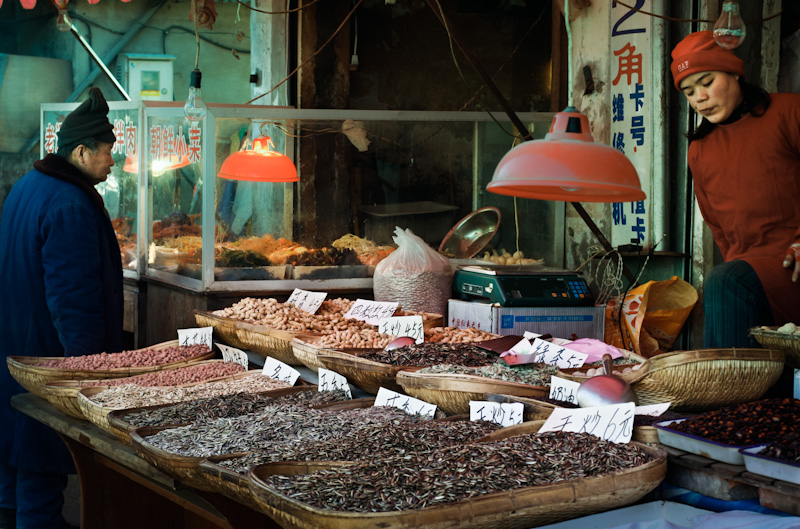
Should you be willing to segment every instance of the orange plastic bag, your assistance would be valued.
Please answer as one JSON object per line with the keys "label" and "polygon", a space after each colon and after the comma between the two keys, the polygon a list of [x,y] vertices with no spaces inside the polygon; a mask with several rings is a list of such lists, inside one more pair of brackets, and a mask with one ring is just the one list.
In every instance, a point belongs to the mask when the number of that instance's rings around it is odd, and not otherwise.
{"label": "orange plastic bag", "polygon": [[671,279],[662,281],[651,281],[628,292],[622,305],[622,314],[619,313],[620,298],[610,300],[606,305],[605,320],[605,340],[608,344],[631,351],[648,358],[670,350],[690,313],[698,299],[697,291],[692,285],[674,275]]}

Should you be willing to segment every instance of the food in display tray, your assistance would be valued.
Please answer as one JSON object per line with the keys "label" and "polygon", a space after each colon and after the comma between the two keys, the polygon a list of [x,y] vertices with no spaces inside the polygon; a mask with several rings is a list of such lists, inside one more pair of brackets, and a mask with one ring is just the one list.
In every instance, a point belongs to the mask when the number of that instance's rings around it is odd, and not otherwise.
{"label": "food in display tray", "polygon": [[752,473],[800,485],[800,463],[770,457],[760,454],[768,445],[760,445],[740,449],[746,469]]}
{"label": "food in display tray", "polygon": [[712,441],[690,434],[669,428],[670,425],[678,423],[686,419],[680,419],[673,421],[665,421],[654,424],[657,430],[659,442],[664,445],[668,446],[706,457],[718,461],[735,465],[744,465],[744,459],[740,449],[748,447],[728,445]]}

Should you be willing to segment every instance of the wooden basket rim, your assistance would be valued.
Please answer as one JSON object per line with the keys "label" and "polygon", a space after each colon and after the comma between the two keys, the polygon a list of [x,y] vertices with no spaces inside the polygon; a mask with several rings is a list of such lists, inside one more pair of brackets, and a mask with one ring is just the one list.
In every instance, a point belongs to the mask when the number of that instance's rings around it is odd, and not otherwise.
{"label": "wooden basket rim", "polygon": [[[475,375],[455,373],[420,373],[417,371],[402,369],[396,373],[398,385],[430,389],[453,390],[450,388],[444,388],[443,385],[450,383],[461,382],[478,386],[496,386],[515,389],[539,391],[548,389],[544,386],[536,386]],[[482,391],[486,393],[499,393],[502,391]]]}

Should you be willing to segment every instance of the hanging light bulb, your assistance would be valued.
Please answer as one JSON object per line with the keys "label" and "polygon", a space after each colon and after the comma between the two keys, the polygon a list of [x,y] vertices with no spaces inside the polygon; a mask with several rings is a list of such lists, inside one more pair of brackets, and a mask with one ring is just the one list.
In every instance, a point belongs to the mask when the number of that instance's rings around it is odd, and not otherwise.
{"label": "hanging light bulb", "polygon": [[71,31],[73,25],[71,19],[68,14],[67,10],[67,6],[68,0],[66,0],[57,2],[58,14],[57,21],[56,25],[58,30],[62,32],[67,32]]}
{"label": "hanging light bulb", "polygon": [[189,94],[184,107],[184,112],[187,119],[191,122],[196,122],[202,120],[205,116],[207,112],[207,108],[201,96],[201,79],[202,75],[199,69],[194,69],[190,75],[190,79]]}
{"label": "hanging light bulb", "polygon": [[739,5],[737,0],[724,0],[720,16],[713,29],[713,36],[717,44],[722,47],[728,49],[733,49],[739,47],[745,39],[746,33],[746,25],[741,17]]}

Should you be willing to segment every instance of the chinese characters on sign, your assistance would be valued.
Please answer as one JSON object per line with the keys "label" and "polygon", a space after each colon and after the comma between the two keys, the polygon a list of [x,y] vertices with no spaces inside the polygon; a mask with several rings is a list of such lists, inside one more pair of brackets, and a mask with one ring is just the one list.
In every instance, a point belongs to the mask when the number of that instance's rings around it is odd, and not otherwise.
{"label": "chinese characters on sign", "polygon": [[523,422],[523,414],[524,406],[522,402],[512,403],[501,403],[489,401],[470,401],[470,420],[473,421],[483,420],[493,422],[505,426],[509,426]]}
{"label": "chinese characters on sign", "polygon": [[381,302],[362,299],[357,299],[353,304],[350,309],[345,315],[345,318],[360,320],[373,325],[377,325],[381,319],[391,317],[397,309],[398,303],[394,302]]}
{"label": "chinese characters on sign", "polygon": [[182,329],[178,329],[178,342],[180,346],[187,346],[199,344],[204,344],[211,348],[212,346],[212,339],[213,327],[209,327]]}
{"label": "chinese characters on sign", "polygon": [[561,431],[579,433],[587,433],[615,443],[628,443],[632,437],[635,404],[631,402],[622,404],[597,407],[577,408],[555,408],[539,431],[541,433],[549,431]]}
{"label": "chinese characters on sign", "polygon": [[437,410],[437,406],[412,397],[389,390],[383,387],[380,387],[375,399],[374,406],[384,406],[393,407],[404,410],[407,414],[425,416],[433,418]]}
{"label": "chinese characters on sign", "polygon": [[288,365],[272,357],[267,356],[261,373],[273,379],[285,382],[292,387],[300,376],[300,372]]}
{"label": "chinese characters on sign", "polygon": [[352,399],[351,389],[346,378],[337,372],[321,368],[318,371],[318,391],[332,391],[341,390],[345,392],[348,398]]}
{"label": "chinese characters on sign", "polygon": [[327,296],[327,292],[316,292],[295,288],[286,303],[291,303],[302,310],[311,314],[315,314]]}
{"label": "chinese characters on sign", "polygon": [[[629,158],[637,171],[643,189],[650,198],[651,162],[652,144],[654,136],[651,123],[654,100],[654,89],[650,82],[649,72],[652,66],[650,47],[652,28],[652,18],[636,10],[651,11],[652,0],[636,0],[633,10],[612,1],[611,66],[611,145]],[[644,246],[649,246],[650,228],[649,199],[641,201],[612,204],[612,246],[634,243]]]}
{"label": "chinese characters on sign", "polygon": [[424,332],[422,315],[416,315],[414,316],[405,316],[385,318],[381,319],[378,326],[380,333],[400,337],[409,337],[414,339],[416,344],[424,342]]}
{"label": "chinese characters on sign", "polygon": [[219,343],[216,344],[222,353],[223,361],[228,362],[237,363],[243,366],[246,371],[249,367],[249,360],[247,354],[243,351],[239,349]]}

